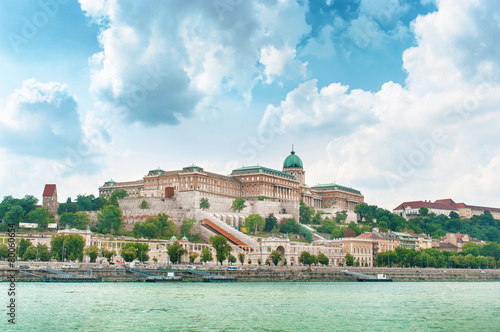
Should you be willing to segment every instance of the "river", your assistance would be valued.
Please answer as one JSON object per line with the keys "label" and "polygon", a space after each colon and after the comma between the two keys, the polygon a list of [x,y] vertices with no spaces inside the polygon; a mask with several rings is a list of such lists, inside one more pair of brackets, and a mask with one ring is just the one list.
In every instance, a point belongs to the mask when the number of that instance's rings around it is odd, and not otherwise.
{"label": "river", "polygon": [[[128,283],[65,284],[61,283],[18,283],[16,301],[16,325],[7,324],[6,309],[2,315],[1,330],[26,331],[255,331],[333,331],[337,330],[390,331],[410,330],[417,331],[436,329],[448,331],[498,331],[500,324],[500,284],[496,282],[403,282],[381,283],[334,282],[255,282],[219,283],[183,283],[157,284],[132,282]],[[6,295],[7,283],[1,283],[2,293]],[[2,295],[2,305],[5,309],[8,299]]]}

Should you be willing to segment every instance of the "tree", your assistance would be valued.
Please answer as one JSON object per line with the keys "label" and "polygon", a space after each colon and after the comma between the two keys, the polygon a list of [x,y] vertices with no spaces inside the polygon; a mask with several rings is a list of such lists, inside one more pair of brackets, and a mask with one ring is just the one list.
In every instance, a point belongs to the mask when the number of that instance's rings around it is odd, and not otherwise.
{"label": "tree", "polygon": [[317,257],[318,257],[318,262],[323,265],[327,265],[329,264],[329,260],[327,256],[324,254],[323,253],[319,253]]}
{"label": "tree", "polygon": [[271,213],[265,220],[265,224],[264,229],[265,232],[270,232],[277,227],[277,223],[278,221],[276,217]]}
{"label": "tree", "polygon": [[305,224],[310,224],[311,222],[311,220],[315,212],[314,207],[309,206],[307,205],[302,201],[300,201],[299,212],[299,217],[300,215],[299,222]]}
{"label": "tree", "polygon": [[23,260],[26,261],[35,260],[37,255],[37,249],[34,245],[30,245],[25,251],[22,257]]}
{"label": "tree", "polygon": [[243,253],[239,253],[238,255],[238,259],[242,265],[243,266],[245,258],[245,254]]}
{"label": "tree", "polygon": [[231,254],[229,254],[228,257],[228,262],[232,264],[234,264],[236,261],[237,260],[236,257]]}
{"label": "tree", "polygon": [[18,205],[16,205],[11,208],[5,215],[4,220],[7,224],[11,224],[11,223],[17,226],[21,223],[24,215],[24,211],[22,207]]}
{"label": "tree", "polygon": [[184,219],[182,222],[180,229],[181,234],[185,236],[189,239],[192,237],[191,230],[196,221],[195,219]]}
{"label": "tree", "polygon": [[146,200],[142,200],[142,202],[141,202],[139,207],[141,208],[139,209],[146,209],[148,208],[148,204]]}
{"label": "tree", "polygon": [[55,222],[54,218],[52,217],[47,208],[41,208],[30,211],[27,215],[26,213],[26,221],[30,223],[34,223],[38,224],[38,229],[39,231],[43,231],[47,229],[48,224],[51,223]]}
{"label": "tree", "polygon": [[199,255],[197,252],[191,252],[190,251],[189,256],[190,263],[194,263],[194,262]]}
{"label": "tree", "polygon": [[103,208],[101,212],[97,214],[98,228],[98,232],[105,234],[109,233],[113,234],[116,231],[120,229],[122,221],[122,212],[120,208],[113,205],[108,205]]}
{"label": "tree", "polygon": [[285,233],[294,233],[296,232],[298,227],[296,221],[292,218],[288,218],[280,227],[280,232]]}
{"label": "tree", "polygon": [[204,247],[202,248],[201,257],[201,261],[205,263],[205,262],[209,262],[213,261],[213,257],[211,252],[208,247]]}
{"label": "tree", "polygon": [[81,194],[77,196],[76,202],[79,211],[92,211],[93,209],[93,201],[95,200],[95,196],[91,194],[92,195],[81,195]]}
{"label": "tree", "polygon": [[47,245],[45,244],[40,244],[40,242],[37,246],[38,254],[38,260],[41,261],[50,261],[50,253]]}
{"label": "tree", "polygon": [[277,250],[273,250],[269,256],[269,257],[275,266],[277,266],[280,261],[282,260],[282,256],[280,252]]}
{"label": "tree", "polygon": [[83,261],[83,256],[85,244],[85,239],[81,236],[77,234],[67,234],[69,235],[60,234],[52,237],[51,242],[51,248],[52,254],[56,259],[60,261],[71,260],[71,261],[76,260]]}
{"label": "tree", "polygon": [[8,249],[7,245],[6,245],[2,243],[1,245],[0,243],[0,257],[3,261],[6,258],[8,258]]}
{"label": "tree", "polygon": [[348,252],[345,256],[345,262],[346,266],[353,266],[354,262],[354,257],[349,253]]}
{"label": "tree", "polygon": [[237,212],[241,212],[245,207],[246,209],[245,200],[241,198],[236,198],[233,202],[231,208],[233,210]]}
{"label": "tree", "polygon": [[232,247],[227,243],[227,239],[223,236],[221,235],[218,235],[210,237],[210,242],[214,248],[216,252],[216,258],[218,262],[222,263],[229,255],[232,249]]}
{"label": "tree", "polygon": [[109,204],[108,200],[105,198],[101,196],[99,196],[92,201],[92,210],[95,211],[101,210],[104,206]]}
{"label": "tree", "polygon": [[132,246],[126,246],[126,245],[122,248],[121,253],[121,255],[125,262],[131,262],[135,259],[137,254],[136,249]]}
{"label": "tree", "polygon": [[98,247],[95,245],[90,245],[85,249],[84,253],[89,256],[91,262],[94,263],[99,254],[99,247]]}
{"label": "tree", "polygon": [[354,230],[350,228],[347,228],[343,230],[343,237],[356,237],[356,232]]}
{"label": "tree", "polygon": [[121,255],[123,259],[127,262],[131,262],[135,259],[137,259],[142,262],[149,260],[149,256],[148,253],[150,249],[148,244],[146,243],[133,242],[131,243],[126,243],[122,248]]}
{"label": "tree", "polygon": [[336,215],[335,219],[336,223],[344,223],[347,218],[347,211],[343,210],[344,211],[338,211],[334,214]]}
{"label": "tree", "polygon": [[182,255],[186,254],[187,252],[188,251],[181,246],[178,241],[175,241],[174,243],[167,247],[167,252],[169,256],[169,260],[173,263],[180,263]]}
{"label": "tree", "polygon": [[201,198],[200,201],[200,209],[205,210],[209,209],[210,208],[210,204],[207,198]]}
{"label": "tree", "polygon": [[458,219],[460,218],[459,214],[454,211],[451,211],[449,215],[449,218],[452,219]]}
{"label": "tree", "polygon": [[355,206],[354,212],[358,214],[361,221],[364,219],[367,223],[372,223],[374,218],[375,218],[377,211],[377,206],[369,205],[365,203],[362,203]]}
{"label": "tree", "polygon": [[314,259],[310,253],[306,251],[302,251],[300,256],[299,258],[299,262],[305,265],[309,265],[309,266],[313,264],[314,263]]}
{"label": "tree", "polygon": [[244,224],[247,229],[255,234],[256,230],[256,228],[261,232],[264,230],[265,222],[263,218],[260,215],[256,214],[252,214],[245,218],[245,224]]}
{"label": "tree", "polygon": [[102,253],[103,256],[110,262],[112,261],[112,257],[116,256],[117,254],[115,250],[111,250],[111,251],[106,248],[103,248]]}
{"label": "tree", "polygon": [[30,241],[23,238],[21,238],[18,244],[18,257],[22,257],[21,258],[25,255],[24,254],[28,247],[32,246],[32,244]]}
{"label": "tree", "polygon": [[64,212],[73,213],[77,212],[79,209],[78,204],[73,202],[71,202],[71,198],[68,198],[67,202],[59,204],[57,211],[58,216],[59,215],[62,215]]}
{"label": "tree", "polygon": [[128,196],[128,194],[126,190],[124,189],[117,189],[115,190],[114,190],[109,200],[109,202],[110,204],[116,206],[114,207],[119,207],[118,200],[118,199],[122,199]]}
{"label": "tree", "polygon": [[426,217],[428,215],[429,211],[427,207],[420,207],[419,209],[419,213],[422,217]]}
{"label": "tree", "polygon": [[64,227],[67,225],[71,228],[75,228],[81,230],[85,230],[90,223],[90,219],[86,212],[81,211],[79,212],[73,213],[67,212],[63,212],[60,216],[58,223],[60,227]]}

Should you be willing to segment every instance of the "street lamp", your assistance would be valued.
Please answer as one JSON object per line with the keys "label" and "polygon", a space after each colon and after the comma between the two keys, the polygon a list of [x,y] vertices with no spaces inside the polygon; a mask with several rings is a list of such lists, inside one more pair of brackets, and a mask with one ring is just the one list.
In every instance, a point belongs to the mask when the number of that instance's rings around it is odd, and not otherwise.
{"label": "street lamp", "polygon": [[37,263],[38,261],[38,256],[39,248],[37,248],[36,261]]}
{"label": "street lamp", "polygon": [[65,243],[65,238],[63,241],[62,256],[62,262],[64,262],[64,258],[65,248],[64,249]]}

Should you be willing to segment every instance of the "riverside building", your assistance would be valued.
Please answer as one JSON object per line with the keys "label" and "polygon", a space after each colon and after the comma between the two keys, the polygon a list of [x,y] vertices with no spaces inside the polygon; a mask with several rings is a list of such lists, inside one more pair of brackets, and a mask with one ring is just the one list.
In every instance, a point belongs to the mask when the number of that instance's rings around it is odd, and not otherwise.
{"label": "riverside building", "polygon": [[150,170],[142,179],[134,181],[118,182],[111,180],[105,182],[99,189],[99,195],[106,197],[110,197],[114,190],[125,189],[130,197],[146,197],[171,198],[178,192],[196,191],[205,197],[243,198],[248,201],[302,202],[317,209],[334,207],[353,212],[356,205],[364,202],[364,198],[360,191],[355,189],[333,183],[307,186],[305,182],[305,172],[302,161],[292,148],[291,154],[284,160],[282,171],[262,166],[247,166],[235,169],[228,175],[224,175],[206,171],[201,167],[194,165],[187,166],[179,170],[166,171],[160,168]]}

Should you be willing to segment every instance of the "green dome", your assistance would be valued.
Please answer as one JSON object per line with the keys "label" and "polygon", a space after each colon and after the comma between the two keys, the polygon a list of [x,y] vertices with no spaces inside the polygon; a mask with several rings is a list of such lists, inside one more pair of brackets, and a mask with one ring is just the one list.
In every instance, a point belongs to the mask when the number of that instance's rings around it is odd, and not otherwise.
{"label": "green dome", "polygon": [[177,240],[177,239],[175,235],[174,235],[169,239],[175,241]]}
{"label": "green dome", "polygon": [[303,168],[302,160],[298,157],[292,149],[291,153],[285,160],[283,164],[283,169],[288,168]]}

